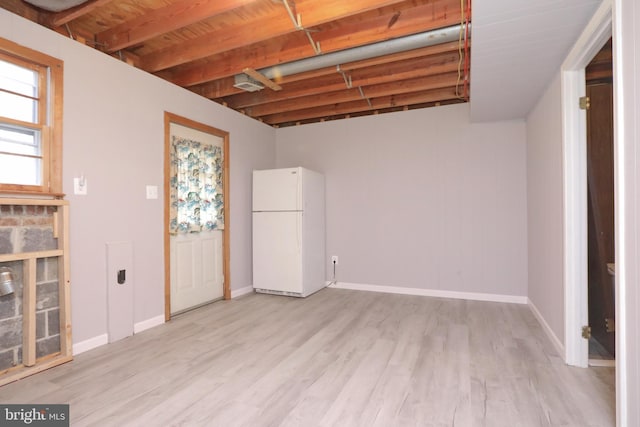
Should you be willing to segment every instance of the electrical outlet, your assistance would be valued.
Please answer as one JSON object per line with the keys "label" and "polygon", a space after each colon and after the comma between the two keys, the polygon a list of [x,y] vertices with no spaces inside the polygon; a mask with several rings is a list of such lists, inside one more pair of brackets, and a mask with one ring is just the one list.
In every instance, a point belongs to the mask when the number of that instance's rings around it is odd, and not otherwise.
{"label": "electrical outlet", "polygon": [[331,260],[332,264],[337,265],[338,265],[339,261],[338,263],[338,256],[335,255],[331,257]]}

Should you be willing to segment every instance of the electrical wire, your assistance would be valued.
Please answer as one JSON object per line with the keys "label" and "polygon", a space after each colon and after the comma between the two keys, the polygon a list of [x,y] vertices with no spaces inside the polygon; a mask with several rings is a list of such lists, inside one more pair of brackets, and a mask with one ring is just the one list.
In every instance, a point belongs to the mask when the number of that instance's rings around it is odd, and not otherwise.
{"label": "electrical wire", "polygon": [[463,78],[462,71],[462,62],[465,58],[468,52],[463,52],[463,37],[466,41],[465,30],[466,26],[465,23],[464,0],[460,0],[460,31],[458,37],[458,79],[456,82],[456,97],[460,99],[464,99],[466,100],[465,96],[460,94],[460,82]]}
{"label": "electrical wire", "polygon": [[458,51],[459,55],[458,68],[458,75],[455,89],[455,93],[456,97],[460,99],[464,99],[459,90],[460,82],[462,78],[462,73],[463,51],[463,39],[464,31],[465,17],[464,0],[460,0],[461,16],[461,21],[459,35]]}

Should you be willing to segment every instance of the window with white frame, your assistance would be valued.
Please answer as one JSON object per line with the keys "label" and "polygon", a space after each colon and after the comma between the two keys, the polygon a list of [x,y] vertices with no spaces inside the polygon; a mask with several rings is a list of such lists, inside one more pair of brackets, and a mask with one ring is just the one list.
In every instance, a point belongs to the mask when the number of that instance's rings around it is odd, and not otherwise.
{"label": "window with white frame", "polygon": [[61,165],[62,61],[24,47],[4,39],[0,39],[0,193],[33,193],[56,194],[61,193]]}

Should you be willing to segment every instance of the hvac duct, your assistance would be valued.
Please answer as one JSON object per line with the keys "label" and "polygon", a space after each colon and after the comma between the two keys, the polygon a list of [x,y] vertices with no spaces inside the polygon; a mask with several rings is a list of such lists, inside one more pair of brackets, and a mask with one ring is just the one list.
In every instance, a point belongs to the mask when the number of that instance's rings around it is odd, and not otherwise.
{"label": "hvac duct", "polygon": [[58,12],[63,11],[82,4],[87,2],[89,0],[24,0],[28,3],[45,10],[52,12]]}
{"label": "hvac duct", "polygon": [[338,65],[356,61],[378,57],[406,51],[459,40],[461,28],[465,29],[460,24],[448,27],[385,41],[329,53],[258,70],[262,74],[269,79],[275,79],[286,76]]}

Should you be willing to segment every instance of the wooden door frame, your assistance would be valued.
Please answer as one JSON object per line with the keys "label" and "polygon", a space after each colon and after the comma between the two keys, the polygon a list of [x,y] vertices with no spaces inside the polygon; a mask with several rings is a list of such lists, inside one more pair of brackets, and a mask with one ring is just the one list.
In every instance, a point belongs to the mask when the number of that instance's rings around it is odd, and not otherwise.
{"label": "wooden door frame", "polygon": [[165,139],[164,162],[164,263],[165,285],[165,321],[169,321],[171,317],[171,287],[170,254],[170,235],[169,231],[170,213],[169,205],[170,201],[170,124],[172,123],[214,135],[223,139],[223,186],[224,190],[223,199],[224,226],[223,233],[223,295],[225,300],[230,299],[230,219],[229,210],[230,191],[229,132],[218,129],[169,112],[164,112],[164,133]]}

